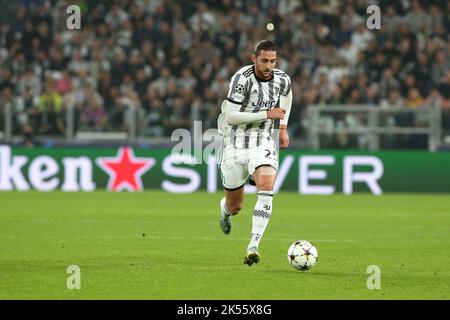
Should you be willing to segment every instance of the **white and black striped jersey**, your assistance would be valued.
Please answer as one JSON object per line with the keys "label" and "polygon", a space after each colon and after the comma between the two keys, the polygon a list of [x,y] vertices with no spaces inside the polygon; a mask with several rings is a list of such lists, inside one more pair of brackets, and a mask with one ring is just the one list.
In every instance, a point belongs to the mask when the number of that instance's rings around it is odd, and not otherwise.
{"label": "white and black striped jersey", "polygon": [[[263,80],[256,77],[254,65],[249,65],[242,68],[235,73],[230,81],[228,94],[226,99],[231,103],[240,105],[239,112],[252,112],[265,111],[279,106],[279,101],[280,95],[287,96],[291,89],[291,84],[290,77],[284,72],[278,69],[273,69],[273,75],[271,79],[267,80]],[[247,124],[230,126],[221,114],[218,121],[219,130],[224,136],[225,143],[231,143],[237,148],[252,148],[260,145],[263,139],[271,139],[272,131],[279,128],[279,120],[274,120],[268,119],[265,121]]]}

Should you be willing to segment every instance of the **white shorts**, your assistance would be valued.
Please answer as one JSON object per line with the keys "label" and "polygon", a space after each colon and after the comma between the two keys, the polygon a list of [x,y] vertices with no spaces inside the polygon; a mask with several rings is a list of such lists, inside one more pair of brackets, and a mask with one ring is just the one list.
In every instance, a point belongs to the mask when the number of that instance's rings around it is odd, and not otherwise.
{"label": "white shorts", "polygon": [[260,146],[248,149],[239,149],[229,144],[224,144],[219,151],[218,160],[218,164],[221,174],[223,187],[228,190],[235,190],[240,188],[245,184],[248,177],[253,174],[258,167],[263,166],[269,166],[278,171],[278,153],[274,141],[270,140],[262,143]]}

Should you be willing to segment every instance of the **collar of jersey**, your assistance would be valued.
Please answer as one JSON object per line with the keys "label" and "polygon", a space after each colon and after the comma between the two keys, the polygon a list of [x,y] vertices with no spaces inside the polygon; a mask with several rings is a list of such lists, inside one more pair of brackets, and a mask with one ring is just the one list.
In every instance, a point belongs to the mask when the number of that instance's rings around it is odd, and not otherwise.
{"label": "collar of jersey", "polygon": [[266,82],[270,81],[274,79],[274,75],[273,71],[271,72],[272,74],[271,78],[266,80],[267,79],[263,79],[259,78],[256,74],[255,67],[254,65],[252,66],[254,75],[257,81],[262,82]]}

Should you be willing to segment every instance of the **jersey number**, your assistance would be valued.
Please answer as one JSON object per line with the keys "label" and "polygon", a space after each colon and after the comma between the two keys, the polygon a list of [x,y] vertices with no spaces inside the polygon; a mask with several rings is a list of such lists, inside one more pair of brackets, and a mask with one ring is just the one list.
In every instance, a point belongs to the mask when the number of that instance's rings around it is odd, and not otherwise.
{"label": "jersey number", "polygon": [[[271,151],[269,149],[265,149],[265,150],[267,153],[265,156],[265,157],[270,158],[271,154]],[[273,151],[273,156],[277,157],[275,156],[277,156],[277,152],[275,151]]]}

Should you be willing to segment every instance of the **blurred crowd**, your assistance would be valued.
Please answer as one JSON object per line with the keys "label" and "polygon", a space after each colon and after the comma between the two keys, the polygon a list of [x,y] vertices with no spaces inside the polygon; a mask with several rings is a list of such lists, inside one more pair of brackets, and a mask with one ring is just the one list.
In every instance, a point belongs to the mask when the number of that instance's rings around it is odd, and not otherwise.
{"label": "blurred crowd", "polygon": [[[367,6],[375,1],[357,0],[326,0],[318,1],[296,0],[256,0],[252,1],[214,0],[201,1],[175,0],[78,0],[81,11],[81,30],[68,30],[66,25],[68,0],[24,0],[6,2],[0,15],[0,132],[3,128],[6,105],[13,111],[13,134],[64,135],[67,125],[67,111],[72,109],[76,131],[126,131],[132,119],[136,119],[137,136],[150,137],[169,136],[175,128],[191,128],[194,120],[202,120],[203,130],[215,127],[222,100],[226,97],[231,76],[242,66],[251,63],[250,56],[255,43],[265,37],[275,41],[278,47],[278,67],[291,75],[294,99],[289,128],[292,138],[302,138],[310,122],[305,111],[307,105],[364,104],[376,107],[405,106],[412,108],[426,108],[437,105],[441,110],[443,131],[450,135],[450,2],[446,0],[378,0],[381,11],[381,30],[366,29]],[[410,126],[422,126],[420,118],[387,114],[381,122]],[[334,126],[356,126],[364,118],[339,115],[332,118]],[[343,134],[329,143],[335,146],[344,147],[356,142]],[[267,22],[272,22],[276,28],[271,32],[266,29]]]}

